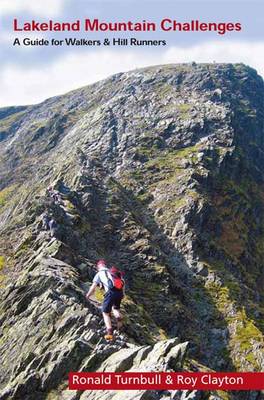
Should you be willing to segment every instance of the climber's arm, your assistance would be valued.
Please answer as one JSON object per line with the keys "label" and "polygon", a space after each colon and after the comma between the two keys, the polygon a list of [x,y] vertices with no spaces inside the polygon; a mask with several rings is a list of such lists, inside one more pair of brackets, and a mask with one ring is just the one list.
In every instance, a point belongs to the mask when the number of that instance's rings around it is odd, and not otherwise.
{"label": "climber's arm", "polygon": [[93,282],[89,290],[86,295],[86,298],[89,299],[91,295],[95,292],[97,285],[97,283],[95,282]]}

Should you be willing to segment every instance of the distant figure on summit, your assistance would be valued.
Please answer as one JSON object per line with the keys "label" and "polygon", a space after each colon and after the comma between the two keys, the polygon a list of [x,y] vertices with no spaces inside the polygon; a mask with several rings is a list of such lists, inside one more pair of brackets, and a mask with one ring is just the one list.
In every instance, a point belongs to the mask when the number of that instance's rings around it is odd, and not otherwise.
{"label": "distant figure on summit", "polygon": [[124,296],[124,289],[125,283],[121,272],[115,267],[108,268],[105,260],[102,259],[97,262],[97,272],[93,280],[93,282],[86,296],[88,300],[93,294],[98,286],[103,287],[105,291],[104,298],[102,306],[102,312],[104,321],[106,328],[106,332],[105,339],[109,341],[113,340],[113,331],[111,319],[111,310],[117,322],[117,329],[120,330],[123,324],[122,321],[123,318],[120,309],[121,302]]}

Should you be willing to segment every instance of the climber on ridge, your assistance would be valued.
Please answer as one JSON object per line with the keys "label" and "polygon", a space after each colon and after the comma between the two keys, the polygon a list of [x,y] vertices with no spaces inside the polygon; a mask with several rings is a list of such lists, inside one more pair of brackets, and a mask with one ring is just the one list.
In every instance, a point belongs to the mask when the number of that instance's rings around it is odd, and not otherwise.
{"label": "climber on ridge", "polygon": [[113,267],[109,269],[106,264],[105,260],[102,259],[97,262],[97,272],[93,280],[93,282],[86,296],[87,299],[89,299],[95,291],[98,286],[103,287],[105,291],[104,300],[102,306],[102,312],[104,321],[106,328],[106,332],[105,339],[109,341],[113,340],[113,331],[111,319],[111,310],[117,322],[117,328],[119,331],[122,327],[122,320],[123,318],[120,309],[121,302],[124,296],[124,279],[122,278],[122,274],[117,268]]}

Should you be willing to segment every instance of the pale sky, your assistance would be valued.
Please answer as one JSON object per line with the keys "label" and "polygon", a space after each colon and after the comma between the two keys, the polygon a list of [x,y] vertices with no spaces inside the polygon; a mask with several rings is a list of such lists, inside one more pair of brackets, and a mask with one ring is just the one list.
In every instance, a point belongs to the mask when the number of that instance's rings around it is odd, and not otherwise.
{"label": "pale sky", "polygon": [[[264,40],[263,36],[264,14],[264,4],[262,0],[231,0],[227,1],[209,0],[149,0],[145,1],[133,0],[47,0],[43,1],[29,0],[0,0],[0,55],[1,59],[0,82],[0,106],[30,104],[42,101],[48,97],[61,94],[104,78],[114,73],[126,71],[139,67],[157,64],[188,62],[243,62],[251,66],[264,76]],[[43,22],[49,20],[70,22],[78,19],[97,18],[102,21],[141,21],[145,19],[152,22],[157,22],[164,18],[175,19],[180,22],[187,22],[193,19],[197,19],[203,22],[241,22],[242,32],[229,32],[221,36],[214,32],[193,33],[189,32],[178,32],[124,33],[98,33],[94,32],[50,33],[16,33],[12,31],[14,17],[22,23],[33,19]],[[13,41],[17,36],[21,39],[28,37],[32,39],[51,38],[61,39],[72,37],[96,40],[100,39],[126,36],[141,39],[158,39],[167,41],[167,46],[159,47],[74,47],[37,47],[13,46]]]}

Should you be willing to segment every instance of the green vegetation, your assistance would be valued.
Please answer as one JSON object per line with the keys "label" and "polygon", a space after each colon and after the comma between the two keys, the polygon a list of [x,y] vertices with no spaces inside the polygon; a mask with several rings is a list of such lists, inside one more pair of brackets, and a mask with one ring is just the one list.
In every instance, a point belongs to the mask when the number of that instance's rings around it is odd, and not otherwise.
{"label": "green vegetation", "polygon": [[152,283],[147,286],[145,280],[137,278],[133,283],[133,287],[135,290],[136,291],[141,292],[142,295],[147,297],[148,298],[153,298],[156,294],[156,296],[162,292],[163,290],[164,292],[164,287],[161,283],[151,282]]}
{"label": "green vegetation", "polygon": [[155,85],[155,93],[156,93],[162,98],[163,98],[174,92],[174,87],[171,85],[167,83],[162,82],[157,85]]}
{"label": "green vegetation", "polygon": [[229,290],[228,288],[224,286],[219,286],[221,285],[214,282],[208,281],[207,280],[205,287],[213,298],[218,310],[222,313],[226,312],[226,307],[228,303],[229,305],[231,301],[229,297]]}
{"label": "green vegetation", "polygon": [[60,393],[55,390],[53,390],[49,392],[47,396],[47,400],[60,400],[61,398],[61,393]]}
{"label": "green vegetation", "polygon": [[261,333],[258,328],[254,325],[254,322],[247,317],[244,307],[240,313],[241,320],[240,318],[241,323],[237,326],[236,333],[236,338],[240,343],[240,349],[243,350],[249,350],[252,348],[252,344],[250,343],[250,339],[256,340],[263,341],[263,337]]}
{"label": "green vegetation", "polygon": [[49,246],[45,248],[43,253],[46,257],[48,255],[53,256],[58,252],[61,246],[61,243],[58,241],[56,240],[52,242]]}
{"label": "green vegetation", "polygon": [[[239,181],[235,181],[227,177],[221,177],[218,181],[215,189],[215,193],[212,199],[212,203],[216,211],[215,216],[221,224],[221,235],[215,238],[215,244],[218,248],[222,248],[228,256],[236,262],[240,264],[240,268],[243,269],[240,259],[245,251],[249,251],[261,260],[263,253],[262,239],[256,231],[257,224],[262,223],[264,227],[264,221],[258,221],[254,211],[254,207],[263,203],[264,195],[262,191],[250,177],[241,175]],[[255,234],[255,250],[249,247],[249,237]],[[256,267],[252,266],[255,271],[251,271],[256,274]]]}
{"label": "green vegetation", "polygon": [[75,210],[75,206],[68,200],[64,200],[64,202],[65,208],[69,210],[70,211],[71,211]]}
{"label": "green vegetation", "polygon": [[[227,324],[234,327],[230,332],[231,335],[229,343],[229,347],[232,355],[232,349],[236,348],[236,356],[233,356],[233,362],[238,371],[240,368],[244,358],[251,364],[255,371],[261,367],[257,364],[256,357],[250,353],[254,342],[260,342],[264,345],[262,332],[257,327],[254,321],[248,317],[243,307],[237,309],[238,306],[232,297],[240,293],[238,285],[234,282],[230,287],[230,281],[226,287],[225,283],[223,286],[214,282],[207,282],[205,286],[212,298],[216,307],[224,317]],[[236,289],[232,291],[232,287]],[[230,309],[233,310],[230,314]]]}
{"label": "green vegetation", "polygon": [[[230,342],[230,346],[234,347],[237,344],[239,344],[239,350],[238,355],[242,355],[252,366],[256,370],[260,370],[260,366],[257,361],[255,356],[252,351],[253,344],[257,342],[261,343],[263,348],[264,348],[263,336],[259,329],[255,325],[253,321],[248,318],[246,314],[244,308],[236,315],[236,330]],[[234,358],[234,363],[237,369],[241,368],[241,363],[237,354],[235,360]]]}
{"label": "green vegetation", "polygon": [[189,112],[191,108],[191,104],[185,103],[181,104],[180,104],[177,106],[179,111],[180,117],[183,119],[188,119],[189,115]]}
{"label": "green vegetation", "polygon": [[219,396],[221,400],[230,400],[231,398],[231,396],[228,392],[224,391],[216,391],[217,395]]}
{"label": "green vegetation", "polygon": [[12,114],[8,116],[7,117],[0,120],[0,132],[3,132],[7,130],[21,117],[22,117],[24,113],[27,111],[23,110],[22,111]]}
{"label": "green vegetation", "polygon": [[173,196],[171,199],[167,200],[161,200],[157,202],[156,200],[155,205],[155,207],[162,208],[163,212],[160,221],[163,224],[168,223],[166,224],[171,224],[171,221],[173,221],[177,212],[180,212],[181,208],[185,206],[187,203],[188,197],[186,196],[179,197]]}
{"label": "green vegetation", "polygon": [[236,369],[246,369],[259,370],[260,366],[257,359],[255,350],[256,346],[264,347],[263,338],[263,303],[259,302],[254,294],[263,269],[264,243],[263,238],[264,220],[262,211],[264,207],[264,193],[262,187],[256,184],[254,178],[250,176],[245,156],[239,147],[234,156],[240,168],[240,175],[233,178],[225,175],[216,178],[214,190],[209,194],[207,199],[214,208],[211,224],[220,226],[217,234],[208,230],[210,237],[210,254],[220,254],[220,260],[214,259],[208,259],[206,265],[210,273],[215,274],[215,279],[206,284],[206,289],[217,309],[223,316],[225,322],[229,328],[230,337],[228,346],[233,363]]}
{"label": "green vegetation", "polygon": [[30,245],[32,242],[32,237],[30,233],[23,241],[19,246],[17,249],[16,254],[15,252],[14,258],[18,259],[20,257],[24,254],[30,249]]}
{"label": "green vegetation", "polygon": [[147,162],[146,167],[149,169],[153,167],[155,167],[160,170],[163,170],[167,168],[171,170],[174,172],[182,168],[180,164],[179,166],[179,162],[183,159],[187,158],[188,160],[195,161],[196,159],[195,152],[199,151],[200,145],[193,145],[195,146],[191,146],[175,150],[162,152],[159,156]]}
{"label": "green vegetation", "polygon": [[122,307],[124,307],[125,311],[124,316],[125,324],[129,330],[131,336],[135,338],[139,343],[146,344],[153,344],[154,338],[159,339],[160,337],[160,333],[159,329],[154,322],[148,313],[141,304],[136,304],[136,303],[131,296],[126,295],[122,303]]}
{"label": "green vegetation", "polygon": [[0,256],[0,270],[3,269],[3,268],[5,264],[5,257],[4,256]]}
{"label": "green vegetation", "polygon": [[137,196],[136,195],[137,200],[138,200],[142,203],[144,203],[142,204],[148,203],[151,198],[151,195],[147,192],[141,194]]}
{"label": "green vegetation", "polygon": [[[196,154],[199,150],[201,145],[199,144],[182,148],[181,149],[160,151],[158,143],[141,143],[137,148],[136,153],[136,157],[140,158],[144,163],[144,167],[148,170],[155,168],[161,171],[166,172],[167,169],[172,169],[175,173],[177,169],[182,169],[182,166],[179,165],[181,160],[186,159],[193,164],[197,163],[197,158]],[[136,176],[138,173],[138,171],[133,171],[132,175]]]}
{"label": "green vegetation", "polygon": [[139,158],[145,157],[147,159],[152,156],[153,156],[156,150],[155,148],[147,146],[148,145],[142,145],[138,147],[136,151],[136,156]]}
{"label": "green vegetation", "polygon": [[4,207],[7,203],[10,198],[16,187],[16,185],[12,185],[6,188],[1,191],[0,192],[0,208]]}

